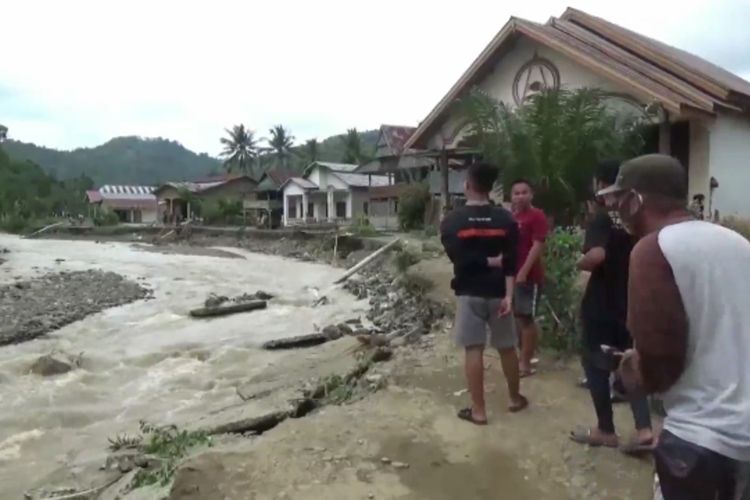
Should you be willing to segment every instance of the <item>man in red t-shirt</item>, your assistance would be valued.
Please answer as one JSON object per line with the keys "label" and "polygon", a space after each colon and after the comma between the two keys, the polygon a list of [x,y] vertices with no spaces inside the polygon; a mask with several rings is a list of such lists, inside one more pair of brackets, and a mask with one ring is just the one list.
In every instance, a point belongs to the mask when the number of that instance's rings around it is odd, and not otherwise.
{"label": "man in red t-shirt", "polygon": [[517,271],[514,298],[514,312],[521,330],[521,353],[519,365],[522,377],[534,374],[532,364],[538,337],[538,329],[535,319],[540,290],[544,279],[544,270],[542,260],[544,244],[548,231],[548,221],[543,211],[533,206],[533,187],[529,181],[522,179],[513,182],[511,188],[511,199],[514,216],[519,226],[519,233],[517,259]]}

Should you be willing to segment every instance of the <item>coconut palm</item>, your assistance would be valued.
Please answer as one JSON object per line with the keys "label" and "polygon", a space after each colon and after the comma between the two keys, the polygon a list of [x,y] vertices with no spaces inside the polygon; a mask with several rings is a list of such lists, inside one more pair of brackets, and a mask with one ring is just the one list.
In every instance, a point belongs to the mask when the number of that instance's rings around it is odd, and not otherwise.
{"label": "coconut palm", "polygon": [[346,135],[342,137],[342,139],[345,151],[342,160],[346,163],[359,164],[363,162],[362,145],[361,138],[356,128],[348,129]]}
{"label": "coconut palm", "polygon": [[231,172],[238,171],[246,175],[254,177],[256,173],[254,167],[258,157],[258,149],[253,131],[248,129],[242,124],[226,129],[228,137],[221,138],[220,141],[224,146],[224,150],[220,153],[224,160],[224,166],[227,172]]}
{"label": "coconut palm", "polygon": [[286,128],[281,125],[276,125],[270,129],[271,138],[267,140],[271,151],[276,160],[280,165],[287,166],[292,155],[292,151],[294,140],[295,139]]}
{"label": "coconut palm", "polygon": [[591,196],[591,181],[596,163],[604,158],[624,158],[641,153],[644,144],[642,129],[648,117],[617,114],[606,106],[608,94],[595,89],[559,90],[541,91],[518,109],[511,109],[479,90],[475,90],[457,104],[469,127],[466,144],[479,148],[485,160],[492,162],[501,168],[499,179],[504,187],[508,188],[514,179],[523,178],[530,180],[536,187],[535,202],[561,222],[570,222],[579,212],[581,205]]}

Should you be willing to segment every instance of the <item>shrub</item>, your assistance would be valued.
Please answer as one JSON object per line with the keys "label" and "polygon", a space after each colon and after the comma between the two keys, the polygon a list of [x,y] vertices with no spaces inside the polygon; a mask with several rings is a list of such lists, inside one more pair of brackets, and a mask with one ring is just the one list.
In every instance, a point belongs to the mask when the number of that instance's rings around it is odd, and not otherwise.
{"label": "shrub", "polygon": [[736,217],[725,217],[720,224],[735,231],[743,236],[750,241],[750,219],[744,219]]}
{"label": "shrub", "polygon": [[0,221],[0,228],[10,233],[21,233],[28,229],[30,222],[28,219],[18,214],[13,214],[3,217]]}
{"label": "shrub", "polygon": [[378,234],[377,229],[372,225],[367,217],[361,214],[356,221],[354,225],[351,226],[351,229],[354,234],[365,237],[370,236],[374,236]]}
{"label": "shrub", "polygon": [[545,249],[545,267],[547,279],[540,309],[540,324],[545,333],[542,337],[542,344],[557,351],[568,354],[578,350],[580,343],[581,333],[579,319],[579,311],[582,292],[578,284],[580,273],[576,265],[581,254],[582,244],[582,234],[578,228],[557,228],[548,237]]}
{"label": "shrub", "polygon": [[96,213],[93,218],[93,222],[95,226],[112,226],[116,225],[120,222],[118,217],[113,211],[106,208],[100,208]]}
{"label": "shrub", "polygon": [[399,198],[398,218],[401,229],[406,230],[419,229],[423,227],[424,223],[425,213],[430,197],[428,187],[424,184],[413,184],[405,188]]}
{"label": "shrub", "polygon": [[420,261],[420,256],[412,250],[404,248],[398,251],[395,256],[395,263],[397,270],[401,273],[405,273],[407,269]]}

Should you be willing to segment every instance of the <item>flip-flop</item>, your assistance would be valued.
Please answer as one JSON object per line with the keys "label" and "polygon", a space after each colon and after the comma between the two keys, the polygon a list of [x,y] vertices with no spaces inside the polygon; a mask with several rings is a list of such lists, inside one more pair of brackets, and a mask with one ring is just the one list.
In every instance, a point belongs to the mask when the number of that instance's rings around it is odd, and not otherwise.
{"label": "flip-flop", "polygon": [[617,448],[619,446],[616,444],[609,444],[598,440],[592,436],[591,428],[579,428],[575,430],[570,432],[570,439],[575,442],[580,444],[584,444],[593,447],[601,447],[601,446],[613,448]]}
{"label": "flip-flop", "polygon": [[517,404],[512,404],[508,407],[508,411],[512,413],[516,413],[521,411],[525,409],[529,406],[529,403],[528,399],[521,395],[520,396],[521,402]]}
{"label": "flip-flop", "polygon": [[623,453],[627,455],[634,456],[640,456],[645,454],[650,453],[654,450],[654,441],[652,440],[646,443],[635,440],[631,440],[631,441],[619,447],[619,450]]}
{"label": "flip-flop", "polygon": [[472,408],[465,408],[460,410],[457,414],[458,418],[480,426],[487,425],[487,420],[478,420],[473,417]]}
{"label": "flip-flop", "polygon": [[519,373],[519,377],[522,378],[526,378],[534,375],[537,373],[537,369],[532,368],[531,369],[522,371]]}

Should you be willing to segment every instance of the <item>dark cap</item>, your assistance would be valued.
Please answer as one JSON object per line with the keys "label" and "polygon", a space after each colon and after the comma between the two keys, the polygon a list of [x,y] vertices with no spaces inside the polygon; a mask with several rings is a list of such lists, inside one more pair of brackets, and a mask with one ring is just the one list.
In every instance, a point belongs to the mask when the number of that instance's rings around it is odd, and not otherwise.
{"label": "dark cap", "polygon": [[686,171],[678,160],[667,155],[657,154],[649,154],[629,160],[621,165],[617,178],[614,184],[597,192],[598,196],[625,191],[634,190],[642,194],[652,194],[674,199],[686,199],[688,192]]}

